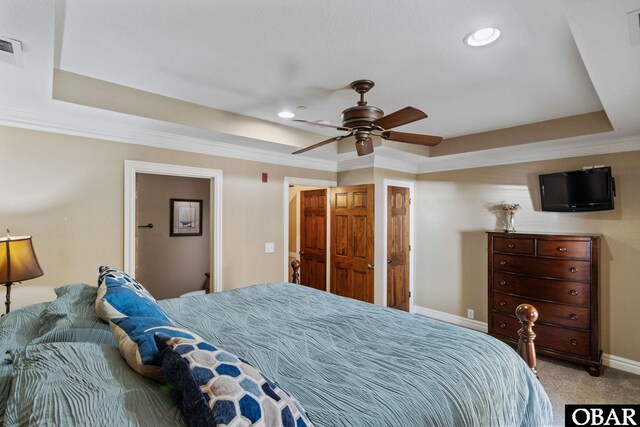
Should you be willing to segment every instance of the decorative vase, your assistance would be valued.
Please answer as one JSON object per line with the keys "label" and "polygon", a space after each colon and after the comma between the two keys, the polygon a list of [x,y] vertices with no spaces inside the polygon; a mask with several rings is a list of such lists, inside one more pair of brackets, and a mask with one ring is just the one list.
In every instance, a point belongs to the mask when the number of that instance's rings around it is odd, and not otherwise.
{"label": "decorative vase", "polygon": [[515,212],[511,211],[507,213],[506,223],[506,227],[504,231],[509,233],[510,232],[515,232]]}

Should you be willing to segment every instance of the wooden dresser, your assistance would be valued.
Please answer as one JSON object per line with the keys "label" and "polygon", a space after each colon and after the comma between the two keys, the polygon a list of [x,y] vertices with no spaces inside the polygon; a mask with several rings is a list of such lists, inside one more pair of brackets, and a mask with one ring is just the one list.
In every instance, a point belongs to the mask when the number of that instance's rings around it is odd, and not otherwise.
{"label": "wooden dresser", "polygon": [[536,334],[535,344],[537,353],[587,365],[592,376],[600,376],[601,352],[599,340],[598,287],[599,247],[600,235],[570,235],[488,232],[488,274],[489,334],[505,342],[515,346],[518,339],[519,320],[514,316],[518,304],[529,303],[536,307],[540,314],[534,330]]}

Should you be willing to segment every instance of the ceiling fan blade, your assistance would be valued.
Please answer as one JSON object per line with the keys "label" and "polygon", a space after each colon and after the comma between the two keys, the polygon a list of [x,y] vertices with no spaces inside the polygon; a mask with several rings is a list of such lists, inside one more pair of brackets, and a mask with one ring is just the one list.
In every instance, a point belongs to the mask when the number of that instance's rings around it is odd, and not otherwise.
{"label": "ceiling fan blade", "polygon": [[414,122],[428,117],[427,114],[413,107],[407,107],[382,117],[371,124],[378,126],[384,129],[389,129]]}
{"label": "ceiling fan blade", "polygon": [[386,140],[390,140],[407,143],[429,146],[434,146],[440,143],[443,139],[443,137],[430,135],[417,134],[393,131],[384,131],[381,135],[382,138]]}
{"label": "ceiling fan blade", "polygon": [[320,142],[294,152],[291,154],[299,154],[319,147],[342,139],[351,135],[346,135],[348,136],[344,136],[334,137]]}
{"label": "ceiling fan blade", "polygon": [[372,139],[370,138],[366,138],[368,139],[357,141],[355,145],[357,153],[358,156],[362,156],[370,154],[374,151]]}
{"label": "ceiling fan blade", "polygon": [[351,129],[339,125],[335,125],[317,122],[314,122],[306,120],[298,119],[293,119],[292,121],[300,122],[318,126],[327,127],[335,129],[342,131],[351,131]]}

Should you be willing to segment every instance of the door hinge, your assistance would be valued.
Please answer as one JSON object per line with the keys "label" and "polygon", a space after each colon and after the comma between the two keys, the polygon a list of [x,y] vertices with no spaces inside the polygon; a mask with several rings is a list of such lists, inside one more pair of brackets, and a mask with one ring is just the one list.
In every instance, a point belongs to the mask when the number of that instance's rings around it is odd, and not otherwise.
{"label": "door hinge", "polygon": [[412,198],[409,198],[409,204],[410,206],[412,202]]}
{"label": "door hinge", "polygon": [[413,250],[412,249],[411,245],[409,245],[409,251]]}
{"label": "door hinge", "polygon": [[409,295],[409,297],[410,299],[412,294],[410,290]]}

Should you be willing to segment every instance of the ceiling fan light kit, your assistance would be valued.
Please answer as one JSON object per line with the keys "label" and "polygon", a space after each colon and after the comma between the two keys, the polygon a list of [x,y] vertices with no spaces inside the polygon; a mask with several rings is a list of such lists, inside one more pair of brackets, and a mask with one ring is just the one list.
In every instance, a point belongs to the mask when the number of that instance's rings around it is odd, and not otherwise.
{"label": "ceiling fan light kit", "polygon": [[360,95],[357,105],[344,110],[341,115],[342,125],[334,125],[302,120],[294,120],[300,122],[332,128],[349,134],[328,139],[292,153],[299,154],[324,145],[352,136],[357,140],[355,145],[358,156],[363,156],[373,153],[373,142],[371,136],[378,136],[384,139],[407,143],[432,146],[438,144],[443,138],[436,136],[390,131],[389,129],[408,124],[428,117],[427,114],[413,107],[407,107],[385,116],[383,110],[377,107],[368,105],[363,96],[376,85],[372,80],[356,80],[349,86]]}

